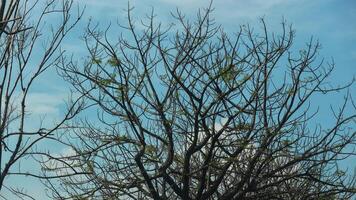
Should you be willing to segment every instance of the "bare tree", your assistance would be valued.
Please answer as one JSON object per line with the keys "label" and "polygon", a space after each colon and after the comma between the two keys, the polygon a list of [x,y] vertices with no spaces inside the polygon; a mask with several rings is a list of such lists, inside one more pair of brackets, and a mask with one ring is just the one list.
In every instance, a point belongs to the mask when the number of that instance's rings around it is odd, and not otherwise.
{"label": "bare tree", "polygon": [[[340,170],[339,162],[354,154],[355,134],[355,107],[350,94],[345,94],[345,100],[339,109],[331,110],[336,122],[332,124],[314,126],[310,122],[318,112],[310,108],[312,96],[341,90],[351,86],[332,88],[326,83],[334,67],[334,63],[326,63],[316,57],[321,44],[311,39],[303,50],[293,54],[292,45],[295,34],[293,29],[283,21],[280,34],[269,32],[263,18],[261,33],[253,32],[251,26],[241,26],[238,33],[228,35],[210,17],[211,7],[203,12],[199,12],[196,21],[190,22],[178,11],[174,16],[178,24],[166,29],[154,21],[154,14],[139,26],[144,30],[136,28],[128,9],[128,26],[120,26],[123,31],[117,42],[108,36],[109,30],[101,31],[95,26],[89,25],[85,37],[86,46],[89,52],[88,59],[83,63],[64,59],[60,67],[64,76],[78,92],[85,95],[91,105],[98,109],[97,120],[83,119],[71,124],[67,139],[61,137],[61,142],[66,143],[73,152],[67,157],[44,164],[49,175],[64,175],[75,171],[89,173],[70,176],[61,179],[61,185],[52,182],[47,182],[55,198],[94,199],[252,199],[315,199],[350,198],[355,192],[355,174]],[[351,109],[352,116],[345,115],[345,109]]]}
{"label": "bare tree", "polygon": [[[37,176],[34,171],[26,172],[22,171],[18,165],[21,161],[30,157],[41,154],[36,149],[36,144],[45,139],[50,137],[63,123],[71,118],[77,111],[78,107],[72,105],[61,121],[52,127],[42,126],[37,130],[33,130],[30,126],[34,119],[28,116],[28,104],[27,97],[31,93],[31,89],[41,74],[58,62],[62,52],[59,48],[63,39],[67,34],[77,23],[82,13],[73,19],[70,15],[70,11],[74,2],[68,0],[58,1],[52,0],[48,1],[16,0],[2,0],[0,3],[0,191],[8,189],[16,194],[20,198],[29,198],[26,194],[9,187],[6,183],[6,178],[15,175]],[[50,22],[45,20],[53,20]]]}

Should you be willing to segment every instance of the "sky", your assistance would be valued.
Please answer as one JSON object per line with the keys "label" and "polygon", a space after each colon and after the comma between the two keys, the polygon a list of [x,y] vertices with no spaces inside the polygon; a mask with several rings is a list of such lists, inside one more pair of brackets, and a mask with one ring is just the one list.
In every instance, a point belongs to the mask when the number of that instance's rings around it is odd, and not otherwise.
{"label": "sky", "polygon": [[[336,65],[333,75],[329,81],[335,85],[344,84],[356,77],[356,1],[352,0],[251,0],[214,0],[213,5],[214,11],[212,15],[218,23],[228,32],[237,31],[240,25],[249,24],[253,27],[260,28],[259,18],[263,17],[271,31],[280,31],[280,25],[283,19],[292,24],[296,31],[295,48],[302,48],[312,36],[320,41],[322,48],[319,55],[329,61],[333,59]],[[84,16],[78,25],[64,41],[62,47],[68,55],[73,54],[78,59],[87,55],[85,49],[81,48],[84,44],[81,38],[89,19],[103,27],[117,22],[125,24],[126,11],[128,4],[128,0],[75,0],[75,4],[81,8],[85,7]],[[46,119],[60,118],[63,113],[64,102],[69,94],[69,87],[53,70],[47,72],[35,84],[28,102],[31,114],[35,118],[46,117]],[[135,7],[132,14],[136,20],[140,20],[145,14],[149,14],[152,8],[157,16],[156,20],[166,24],[173,23],[170,13],[177,8],[189,17],[194,16],[198,9],[208,6],[209,1],[205,0],[129,0],[130,6]],[[319,117],[314,120],[321,120],[326,126],[330,117],[327,116],[329,105],[337,105],[341,102],[343,93],[336,93],[327,97],[317,96],[314,101],[322,108]],[[8,180],[12,185],[25,187],[29,194],[35,194],[38,199],[47,199],[44,191],[39,182],[25,177],[13,178]],[[37,167],[28,161],[27,168],[32,169]],[[350,91],[356,93],[355,86]],[[8,195],[5,191],[4,195]]]}

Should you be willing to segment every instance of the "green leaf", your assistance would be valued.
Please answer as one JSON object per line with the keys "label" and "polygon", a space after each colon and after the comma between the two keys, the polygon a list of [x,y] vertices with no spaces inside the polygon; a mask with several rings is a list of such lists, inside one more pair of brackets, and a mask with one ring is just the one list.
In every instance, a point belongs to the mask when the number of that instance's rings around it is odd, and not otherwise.
{"label": "green leaf", "polygon": [[168,124],[166,125],[172,126],[173,122],[173,120],[169,119],[168,118],[165,122]]}
{"label": "green leaf", "polygon": [[346,172],[342,170],[336,170],[335,173],[336,176],[345,176]]}
{"label": "green leaf", "polygon": [[153,155],[157,150],[155,146],[151,145],[146,145],[145,148],[145,153],[150,154],[148,155]]}
{"label": "green leaf", "polygon": [[121,62],[117,57],[113,56],[107,61],[108,64],[112,66],[116,66],[120,65]]}
{"label": "green leaf", "polygon": [[236,128],[237,130],[246,131],[250,130],[252,128],[250,124],[246,124],[242,123],[236,126]]}
{"label": "green leaf", "polygon": [[289,89],[287,93],[289,94],[287,95],[291,95],[294,94],[295,91],[294,88],[290,88],[292,89]]}
{"label": "green leaf", "polygon": [[111,78],[107,78],[109,79],[102,79],[99,81],[97,82],[101,85],[109,85],[113,82]]}
{"label": "green leaf", "polygon": [[87,164],[87,172],[91,173],[94,172],[94,165],[93,161],[89,160],[85,163]]}
{"label": "green leaf", "polygon": [[227,83],[230,82],[235,79],[235,77],[242,71],[239,69],[237,69],[235,65],[231,64],[227,66],[226,66],[219,71],[219,75],[222,77],[223,81]]}
{"label": "green leaf", "polygon": [[184,160],[182,156],[177,154],[175,154],[173,158],[174,160],[175,161],[179,163],[183,163]]}
{"label": "green leaf", "polygon": [[118,136],[114,138],[114,141],[118,143],[126,142],[129,138],[125,135],[121,135],[123,136]]}
{"label": "green leaf", "polygon": [[228,55],[226,56],[225,57],[226,61],[229,62],[232,60],[232,57]]}
{"label": "green leaf", "polygon": [[286,139],[282,141],[283,146],[289,146],[291,142],[290,140]]}
{"label": "green leaf", "polygon": [[165,74],[163,75],[159,75],[159,78],[162,80],[166,80],[168,77],[169,76]]}
{"label": "green leaf", "polygon": [[112,79],[115,79],[117,75],[116,73],[112,73],[111,76]]}
{"label": "green leaf", "polygon": [[250,79],[250,76],[246,75],[243,77],[242,83],[243,82],[245,82]]}
{"label": "green leaf", "polygon": [[97,58],[93,57],[91,62],[94,64],[98,64],[98,65],[102,63],[102,60],[99,58]]}
{"label": "green leaf", "polygon": [[128,87],[126,85],[122,84],[118,83],[120,84],[117,84],[117,89],[119,93],[124,92],[128,92]]}
{"label": "green leaf", "polygon": [[72,196],[72,199],[75,200],[89,200],[89,198],[80,196],[81,195],[76,195]]}

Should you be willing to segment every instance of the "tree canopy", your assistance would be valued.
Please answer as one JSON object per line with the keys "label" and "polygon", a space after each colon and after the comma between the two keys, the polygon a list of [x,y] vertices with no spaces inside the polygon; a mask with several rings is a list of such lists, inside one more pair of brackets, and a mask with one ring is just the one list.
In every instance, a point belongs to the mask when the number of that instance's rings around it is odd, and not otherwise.
{"label": "tree canopy", "polygon": [[88,107],[98,109],[95,122],[82,118],[72,122],[58,140],[73,151],[65,157],[42,161],[48,176],[61,176],[60,185],[48,179],[47,185],[55,198],[94,199],[286,199],[348,199],[355,193],[355,175],[341,170],[339,162],[354,154],[355,133],[354,126],[356,114],[346,115],[346,105],[354,111],[355,107],[350,94],[345,94],[344,103],[336,110],[330,110],[335,123],[322,126],[311,123],[318,110],[310,108],[312,95],[323,94],[343,90],[352,84],[341,87],[330,87],[327,81],[334,67],[334,62],[326,62],[318,58],[319,43],[312,38],[301,51],[292,47],[296,31],[283,21],[280,31],[270,32],[265,20],[261,19],[261,29],[255,31],[248,25],[240,27],[235,34],[227,33],[211,19],[212,8],[198,12],[195,22],[188,20],[178,10],[174,16],[176,25],[166,28],[156,22],[153,14],[139,25],[132,20],[131,9],[128,10],[128,23],[121,26],[117,41],[109,36],[110,29],[102,31],[95,25],[89,24],[84,38],[89,56],[84,63],[64,58],[59,66],[61,75],[72,84],[78,93],[84,95]]}
{"label": "tree canopy", "polygon": [[[29,196],[20,189],[11,187],[8,180],[15,176],[24,176],[40,177],[38,170],[28,171],[23,169],[23,163],[27,160],[35,160],[47,153],[38,149],[37,146],[41,141],[49,141],[51,136],[67,121],[74,116],[79,107],[74,104],[69,108],[69,112],[65,114],[57,123],[49,125],[43,125],[40,121],[38,126],[33,125],[35,119],[30,115],[29,110],[31,109],[29,99],[35,85],[44,72],[50,68],[54,68],[60,59],[63,52],[60,48],[61,43],[68,33],[77,23],[81,14],[76,17],[71,16],[72,1],[59,1],[51,0],[44,2],[23,0],[1,0],[0,3],[0,192],[0,198],[10,198],[2,195],[4,190],[14,194],[16,198],[28,198]],[[62,19],[56,24],[46,24],[46,20],[50,19],[54,15]]]}
{"label": "tree canopy", "polygon": [[[326,61],[319,55],[321,44],[312,37],[301,50],[295,46],[295,29],[283,20],[278,30],[271,30],[263,17],[256,30],[248,25],[237,26],[235,33],[225,31],[223,27],[214,21],[212,5],[199,11],[195,18],[187,17],[178,10],[172,14],[172,24],[168,25],[157,21],[153,12],[138,23],[132,17],[133,8],[128,6],[126,23],[103,27],[90,20],[84,32],[83,46],[78,47],[87,51],[85,59],[75,55],[67,55],[62,47],[63,40],[78,23],[83,14],[80,7],[77,13],[73,11],[74,0],[34,0],[0,0],[0,198],[34,199],[39,198],[12,186],[9,179],[16,176],[33,178],[41,180],[49,198],[82,200],[95,199],[182,199],[186,200],[211,199],[225,200],[238,199],[352,199],[356,191],[356,176],[354,171],[347,171],[341,163],[355,158],[355,139],[356,106],[349,90],[354,84],[354,80],[342,86],[332,86],[329,81],[335,66],[334,60]],[[63,114],[50,125],[38,119],[38,125],[33,125],[36,120],[31,113],[30,97],[40,77],[53,78],[44,73],[52,69],[72,86],[71,95]],[[318,97],[337,92],[345,94],[339,107],[330,107],[331,122],[321,122],[318,118]],[[42,168],[26,170],[26,163],[34,162]],[[58,147],[64,147],[64,154],[54,153]],[[46,151],[40,148],[43,143],[51,145]]]}

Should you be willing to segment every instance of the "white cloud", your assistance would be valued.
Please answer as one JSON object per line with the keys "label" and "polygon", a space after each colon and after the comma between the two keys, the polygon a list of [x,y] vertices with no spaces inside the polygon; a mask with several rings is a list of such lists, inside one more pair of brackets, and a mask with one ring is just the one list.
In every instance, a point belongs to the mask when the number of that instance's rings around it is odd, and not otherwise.
{"label": "white cloud", "polygon": [[61,94],[41,93],[29,93],[27,97],[27,105],[28,111],[30,114],[41,115],[55,115],[59,114],[60,106],[60,105],[64,103],[65,97],[65,95]]}
{"label": "white cloud", "polygon": [[[46,157],[48,156],[43,156],[44,164],[43,162],[43,167],[49,169],[49,172],[53,172],[58,175],[66,175],[74,173],[74,171],[69,167],[73,167],[73,169],[80,170],[80,165],[79,160],[75,159],[72,158],[76,156],[77,156],[77,152],[72,148],[68,147],[63,149],[58,153],[53,153],[49,155],[53,158]],[[61,162],[57,160],[59,158],[63,161]],[[55,169],[55,171],[52,170]]]}

